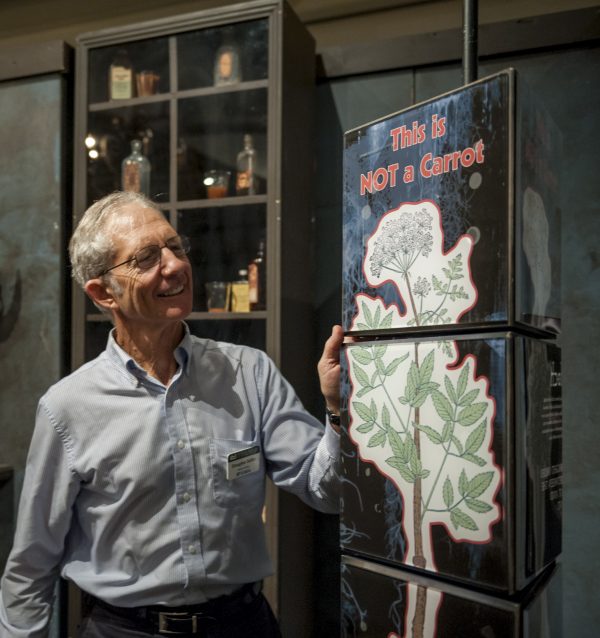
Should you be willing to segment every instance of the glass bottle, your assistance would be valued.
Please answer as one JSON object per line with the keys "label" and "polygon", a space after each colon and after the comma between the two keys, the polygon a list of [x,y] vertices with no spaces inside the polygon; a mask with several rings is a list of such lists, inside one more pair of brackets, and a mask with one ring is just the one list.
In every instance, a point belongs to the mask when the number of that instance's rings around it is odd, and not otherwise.
{"label": "glass bottle", "polygon": [[250,311],[249,296],[248,269],[240,269],[238,272],[238,280],[231,283],[231,312],[246,312]]}
{"label": "glass bottle", "polygon": [[149,197],[150,192],[150,176],[151,166],[149,160],[141,153],[142,143],[139,139],[131,140],[131,154],[124,159],[121,166],[122,190],[137,192]]}
{"label": "glass bottle", "polygon": [[244,137],[244,148],[237,154],[236,195],[252,195],[256,194],[255,164],[256,162],[256,151],[253,146],[252,136],[247,133]]}
{"label": "glass bottle", "polygon": [[110,66],[109,75],[109,96],[111,100],[125,99],[129,99],[133,97],[133,68],[126,49],[120,49],[117,53]]}
{"label": "glass bottle", "polygon": [[248,267],[249,298],[250,310],[254,311],[259,310],[264,310],[266,307],[266,265],[265,244],[264,240],[260,240],[257,254]]}

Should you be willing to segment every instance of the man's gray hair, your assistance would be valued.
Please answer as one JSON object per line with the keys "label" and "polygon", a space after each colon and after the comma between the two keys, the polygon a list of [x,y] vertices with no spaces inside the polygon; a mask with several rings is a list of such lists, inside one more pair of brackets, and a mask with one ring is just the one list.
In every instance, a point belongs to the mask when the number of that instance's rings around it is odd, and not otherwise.
{"label": "man's gray hair", "polygon": [[117,191],[97,201],[87,209],[78,224],[70,240],[69,249],[73,277],[83,288],[87,281],[97,277],[112,265],[115,255],[115,249],[108,226],[115,216],[123,212],[124,207],[135,204],[162,212],[153,202],[143,195],[137,193],[125,191]]}

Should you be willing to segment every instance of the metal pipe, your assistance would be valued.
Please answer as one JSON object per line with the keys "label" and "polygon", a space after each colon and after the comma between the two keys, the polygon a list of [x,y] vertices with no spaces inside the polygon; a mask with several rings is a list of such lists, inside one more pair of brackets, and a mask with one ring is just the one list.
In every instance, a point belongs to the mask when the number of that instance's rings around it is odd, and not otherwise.
{"label": "metal pipe", "polygon": [[467,84],[477,79],[478,35],[478,0],[463,0],[463,84]]}

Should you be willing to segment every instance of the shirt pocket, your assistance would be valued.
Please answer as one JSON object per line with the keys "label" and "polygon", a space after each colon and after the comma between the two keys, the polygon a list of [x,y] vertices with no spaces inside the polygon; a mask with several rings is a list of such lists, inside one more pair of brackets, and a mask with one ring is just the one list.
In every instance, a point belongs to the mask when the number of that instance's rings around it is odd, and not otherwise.
{"label": "shirt pocket", "polygon": [[[222,507],[233,507],[242,505],[246,507],[262,507],[264,499],[265,480],[264,465],[262,450],[256,441],[235,440],[227,439],[218,439],[212,438],[210,442],[210,450],[211,468],[213,483],[213,496],[216,504]],[[239,456],[240,452],[248,451],[255,447],[258,451],[258,468],[247,473],[239,472],[240,475],[227,478],[228,463],[231,469],[231,455]],[[231,474],[237,474],[234,470]]]}

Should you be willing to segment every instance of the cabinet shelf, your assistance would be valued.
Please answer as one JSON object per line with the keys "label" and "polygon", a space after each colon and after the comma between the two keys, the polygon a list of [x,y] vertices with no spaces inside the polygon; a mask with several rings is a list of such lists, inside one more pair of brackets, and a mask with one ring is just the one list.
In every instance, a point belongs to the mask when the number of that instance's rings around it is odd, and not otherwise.
{"label": "cabinet shelf", "polygon": [[101,111],[132,107],[153,103],[186,98],[209,96],[254,90],[268,87],[268,80],[255,80],[253,81],[243,81],[236,84],[221,86],[206,87],[170,92],[164,92],[149,96],[137,97],[128,99],[114,100],[89,104],[89,112]]}
{"label": "cabinet shelf", "polygon": [[252,196],[237,196],[209,199],[200,199],[175,202],[174,206],[178,209],[183,210],[202,208],[209,208],[251,205],[267,203],[267,195],[254,195]]}

